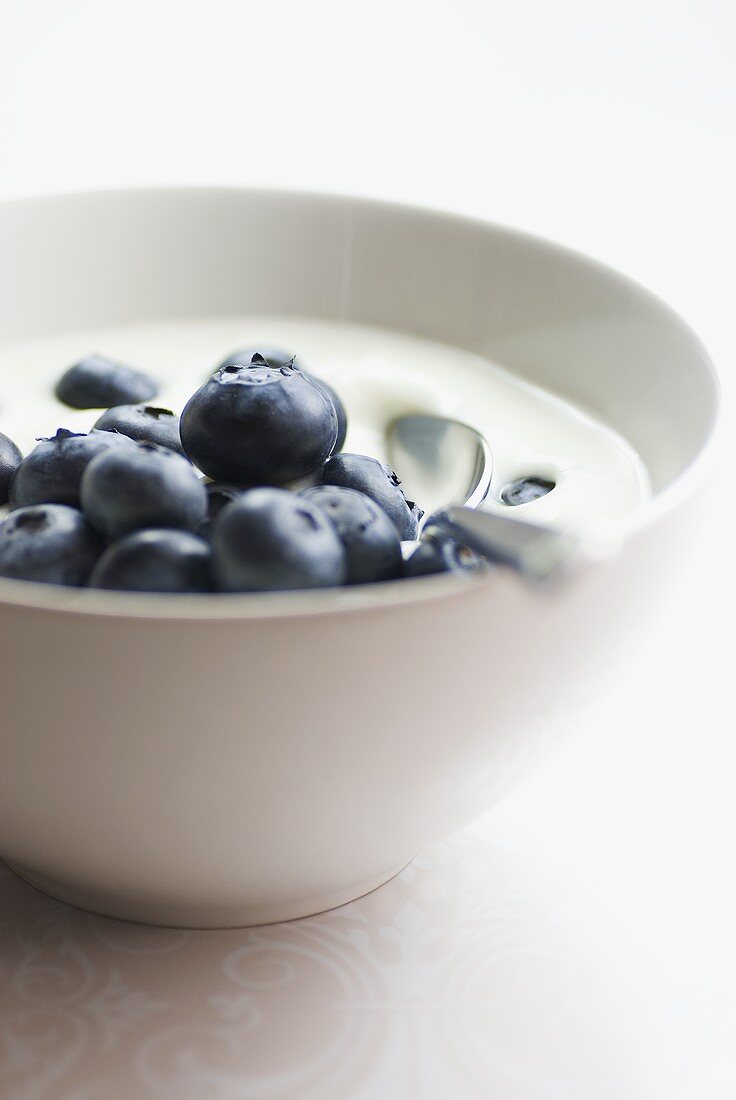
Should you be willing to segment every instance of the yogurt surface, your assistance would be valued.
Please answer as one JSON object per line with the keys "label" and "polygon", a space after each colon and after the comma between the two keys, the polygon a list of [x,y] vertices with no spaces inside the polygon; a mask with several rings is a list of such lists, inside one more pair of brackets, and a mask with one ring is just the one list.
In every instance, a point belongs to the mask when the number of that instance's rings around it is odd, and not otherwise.
{"label": "yogurt surface", "polygon": [[[260,342],[296,352],[304,365],[333,386],[345,403],[350,421],[345,449],[386,460],[385,424],[406,413],[433,413],[461,420],[478,429],[490,442],[494,458],[493,484],[485,508],[583,533],[608,528],[641,507],[651,496],[650,478],[638,454],[619,434],[575,406],[528,383],[486,359],[464,351],[411,336],[363,326],[277,316],[250,316],[209,318],[91,330],[0,347],[0,431],[12,437],[26,455],[38,437],[53,435],[58,427],[87,432],[100,412],[71,410],[56,400],[52,390],[62,372],[92,350],[150,372],[161,383],[161,391],[152,403],[180,412],[189,397],[229,353]],[[554,490],[538,500],[511,509],[499,500],[504,485],[520,477],[536,475],[557,483]]]}

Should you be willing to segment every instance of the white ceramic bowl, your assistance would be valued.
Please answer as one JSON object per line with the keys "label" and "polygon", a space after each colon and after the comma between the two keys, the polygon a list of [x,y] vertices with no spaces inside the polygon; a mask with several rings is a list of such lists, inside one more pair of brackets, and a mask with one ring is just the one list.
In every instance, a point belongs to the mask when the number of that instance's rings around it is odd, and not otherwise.
{"label": "white ceramic bowl", "polygon": [[225,926],[292,918],[345,902],[388,879],[419,849],[471,819],[513,787],[558,738],[568,712],[605,687],[668,591],[686,541],[718,399],[712,366],[698,339],[666,306],[624,277],[567,250],[494,225],[415,209],[338,197],[257,191],[197,189],[90,194],[11,203],[0,206],[0,341],[44,336],[100,325],[245,312],[285,313],[388,327],[477,351],[598,413],[638,448],[653,478],[656,497],[630,526],[622,551],[554,592],[533,591],[507,570],[467,583],[444,577],[344,591],[231,597],[137,597],[0,581],[0,852],[23,876],[62,899],[117,917],[191,926]]}

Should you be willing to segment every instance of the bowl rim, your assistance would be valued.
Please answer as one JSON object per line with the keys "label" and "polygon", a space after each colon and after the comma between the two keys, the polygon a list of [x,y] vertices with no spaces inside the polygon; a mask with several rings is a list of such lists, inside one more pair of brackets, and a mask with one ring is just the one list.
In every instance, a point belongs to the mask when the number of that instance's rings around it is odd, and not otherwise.
{"label": "bowl rim", "polygon": [[[119,592],[67,587],[0,577],[0,606],[86,616],[157,620],[191,620],[220,621],[315,617],[329,614],[395,608],[408,604],[444,599],[497,582],[497,568],[473,576],[444,574],[344,588],[255,593],[167,594]],[[682,316],[654,292],[607,263],[554,240],[486,218],[433,206],[345,192],[303,188],[253,186],[236,184],[159,184],[124,187],[111,186],[25,195],[0,200],[0,210],[25,209],[38,205],[49,206],[101,200],[154,199],[169,195],[217,198],[227,195],[362,208],[411,217],[416,215],[480,232],[490,232],[543,249],[584,266],[645,299],[687,332],[702,354],[703,366],[710,377],[716,405],[707,440],[694,458],[668,486],[617,526],[615,543],[619,546],[638,530],[644,530],[693,494],[704,480],[712,459],[721,409],[721,388],[717,370],[702,340]]]}

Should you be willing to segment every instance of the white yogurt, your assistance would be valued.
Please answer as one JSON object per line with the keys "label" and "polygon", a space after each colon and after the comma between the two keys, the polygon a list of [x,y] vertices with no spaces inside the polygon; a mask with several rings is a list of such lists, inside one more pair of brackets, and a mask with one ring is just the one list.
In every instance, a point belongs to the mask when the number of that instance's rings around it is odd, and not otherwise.
{"label": "white yogurt", "polygon": [[592,532],[636,511],[652,495],[648,474],[639,456],[623,437],[573,405],[527,383],[477,355],[417,338],[369,327],[275,316],[242,316],[99,329],[0,347],[0,429],[28,453],[37,437],[51,435],[60,427],[86,432],[100,413],[70,410],[53,398],[53,385],[67,366],[94,350],[152,373],[161,383],[161,392],[153,403],[180,412],[187,399],[226,355],[242,346],[265,343],[296,351],[302,360],[336,389],[346,405],[350,421],[345,450],[386,458],[383,426],[398,414],[423,412],[437,413],[469,423],[486,436],[494,454],[494,476],[487,508],[512,511],[498,499],[504,485],[520,476],[539,475],[555,482],[557,488],[539,500],[513,508],[513,515],[582,532]]}

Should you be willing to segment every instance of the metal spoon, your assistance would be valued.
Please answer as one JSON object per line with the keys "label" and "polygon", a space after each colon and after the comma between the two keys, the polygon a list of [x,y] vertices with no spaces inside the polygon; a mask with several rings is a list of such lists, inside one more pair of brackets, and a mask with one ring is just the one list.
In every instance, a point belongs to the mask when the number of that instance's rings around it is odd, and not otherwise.
{"label": "metal spoon", "polygon": [[407,415],[395,419],[388,425],[386,433],[390,463],[402,479],[408,495],[421,503],[433,527],[438,526],[487,559],[510,565],[531,581],[547,580],[566,572],[583,557],[578,539],[567,533],[489,511],[475,511],[490,491],[493,463],[491,447],[480,433],[465,423],[433,415]]}
{"label": "metal spoon", "polygon": [[432,415],[406,415],[393,420],[386,428],[390,462],[401,478],[408,496],[418,501],[428,516],[451,505],[462,505],[474,510],[482,503],[490,489],[493,466],[492,452],[485,438],[473,428],[458,421]]}

